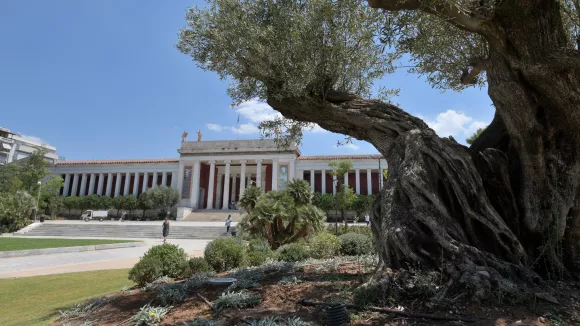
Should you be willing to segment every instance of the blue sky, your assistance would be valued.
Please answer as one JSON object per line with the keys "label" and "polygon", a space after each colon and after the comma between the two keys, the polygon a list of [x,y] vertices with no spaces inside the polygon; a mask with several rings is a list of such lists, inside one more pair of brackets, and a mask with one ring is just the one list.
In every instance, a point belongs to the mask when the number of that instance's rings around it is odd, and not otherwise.
{"label": "blue sky", "polygon": [[[204,140],[259,138],[255,126],[260,119],[276,114],[263,103],[250,102],[233,109],[226,93],[227,84],[211,72],[203,72],[187,57],[175,49],[178,30],[185,25],[185,9],[201,1],[73,0],[45,1],[45,0],[0,1],[0,125],[57,147],[57,151],[69,160],[84,159],[149,158],[177,157],[182,130],[189,130],[190,139],[196,139],[195,130],[202,130]],[[471,89],[462,93],[449,92],[443,93],[430,87],[423,79],[402,70],[378,82],[389,88],[401,88],[400,96],[394,100],[406,111],[422,117],[442,136],[452,135],[461,142],[476,129],[490,122],[494,112],[485,90]],[[302,153],[308,155],[377,153],[370,144],[356,141],[351,145],[335,148],[336,143],[342,136],[316,129],[305,136]]]}

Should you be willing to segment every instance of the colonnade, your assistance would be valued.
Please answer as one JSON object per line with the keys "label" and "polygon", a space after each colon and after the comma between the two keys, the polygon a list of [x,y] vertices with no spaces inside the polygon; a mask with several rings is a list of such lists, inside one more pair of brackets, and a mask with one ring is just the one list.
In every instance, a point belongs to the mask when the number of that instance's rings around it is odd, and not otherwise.
{"label": "colonnade", "polygon": [[[145,172],[119,173],[68,173],[64,175],[63,196],[87,196],[95,194],[101,196],[110,196],[117,197],[122,195],[126,196],[130,194],[137,196],[144,192],[148,189],[156,186],[163,185],[169,186],[176,189],[177,180],[175,172]],[[139,185],[141,177],[143,181],[140,189]],[[149,185],[149,178],[152,174],[152,181]],[[161,182],[158,181],[161,174]],[[124,184],[122,188],[121,194],[121,184]],[[80,179],[80,188],[79,185],[79,177]],[[170,179],[170,184],[167,183]],[[95,190],[95,183],[97,184]]]}
{"label": "colonnade", "polygon": [[[377,176],[377,181],[379,185],[379,189],[383,189],[383,173],[385,169],[366,169],[354,168],[355,178],[355,190],[356,194],[361,194],[361,184],[360,179],[361,170],[366,170],[366,178],[367,194],[372,194],[372,171],[379,172]],[[313,169],[308,170],[310,173],[309,180],[307,180],[310,184],[312,192],[314,192],[316,184],[315,179],[316,172],[320,170],[321,176],[321,193],[327,193],[326,175],[330,173],[331,169],[323,169],[319,170]],[[336,195],[336,187],[334,186],[337,182],[337,176],[333,176],[333,181],[331,186],[333,191],[333,194]],[[353,171],[349,171],[344,174],[344,184],[349,185],[349,175]],[[304,170],[299,168],[298,173],[298,179],[304,179]]]}

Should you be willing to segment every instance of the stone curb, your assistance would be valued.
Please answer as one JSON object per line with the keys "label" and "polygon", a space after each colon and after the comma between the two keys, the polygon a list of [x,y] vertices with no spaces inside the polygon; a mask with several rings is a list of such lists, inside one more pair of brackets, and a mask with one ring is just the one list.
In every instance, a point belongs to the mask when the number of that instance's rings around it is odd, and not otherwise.
{"label": "stone curb", "polygon": [[124,248],[144,246],[146,245],[145,242],[139,241],[141,242],[133,242],[123,243],[80,246],[68,247],[56,248],[36,249],[28,250],[8,251],[0,252],[0,258],[7,258],[28,256],[41,255],[64,253],[79,252],[101,250]]}

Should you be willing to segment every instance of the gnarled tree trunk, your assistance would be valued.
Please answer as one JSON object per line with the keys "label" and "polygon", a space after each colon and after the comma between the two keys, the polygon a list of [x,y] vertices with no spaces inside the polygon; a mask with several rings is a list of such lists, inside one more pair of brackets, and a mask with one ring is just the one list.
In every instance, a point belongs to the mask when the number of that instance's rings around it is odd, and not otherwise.
{"label": "gnarled tree trunk", "polygon": [[[497,9],[493,19],[477,25],[469,20],[462,28],[474,30],[488,38],[490,54],[485,67],[489,88],[489,94],[497,110],[494,121],[469,149],[451,139],[440,138],[423,122],[392,105],[330,93],[321,101],[302,98],[271,99],[267,102],[286,117],[301,121],[314,122],[328,130],[349,135],[371,143],[388,159],[389,177],[375,205],[372,224],[382,267],[400,268],[410,264],[435,269],[445,274],[450,284],[462,284],[477,298],[482,299],[499,292],[517,295],[518,289],[513,285],[519,282],[534,283],[540,280],[537,275],[562,277],[580,274],[580,160],[580,52],[567,49],[557,1],[503,1]],[[375,0],[370,5],[389,10],[414,9],[409,7],[418,1]],[[461,20],[451,22],[460,25]]]}

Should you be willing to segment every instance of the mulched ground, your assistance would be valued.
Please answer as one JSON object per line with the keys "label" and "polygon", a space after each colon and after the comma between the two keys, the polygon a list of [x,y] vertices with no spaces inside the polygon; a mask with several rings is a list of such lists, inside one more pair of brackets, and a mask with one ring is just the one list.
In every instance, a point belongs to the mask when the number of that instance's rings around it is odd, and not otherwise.
{"label": "mulched ground", "polygon": [[[180,325],[185,321],[198,317],[216,318],[224,325],[246,325],[245,321],[275,316],[296,316],[315,325],[327,325],[323,308],[302,306],[296,303],[302,299],[327,302],[341,298],[349,300],[349,290],[361,284],[364,279],[355,263],[340,264],[338,269],[332,273],[317,271],[313,266],[306,266],[303,271],[291,273],[304,282],[295,284],[278,284],[279,279],[290,274],[268,274],[260,281],[261,287],[250,291],[261,295],[263,301],[255,308],[242,310],[228,309],[218,315],[199,297],[198,293],[213,302],[225,288],[206,286],[192,291],[187,301],[175,307],[167,316],[161,325]],[[349,325],[492,325],[500,326],[519,325],[545,326],[550,325],[580,325],[580,284],[576,282],[562,283],[549,283],[553,294],[560,304],[553,304],[539,299],[531,305],[523,305],[492,307],[473,304],[464,307],[459,305],[449,308],[429,308],[427,304],[415,301],[405,302],[397,302],[395,306],[402,306],[417,312],[457,316],[464,316],[477,319],[476,323],[468,323],[457,321],[440,321],[428,319],[420,319],[373,312],[360,312],[351,314],[352,321]],[[155,296],[154,292],[145,293],[139,290],[132,290],[121,295],[120,297],[92,313],[93,325],[115,326],[127,320],[144,305],[152,301]],[[63,322],[54,322],[52,326],[60,326]]]}

